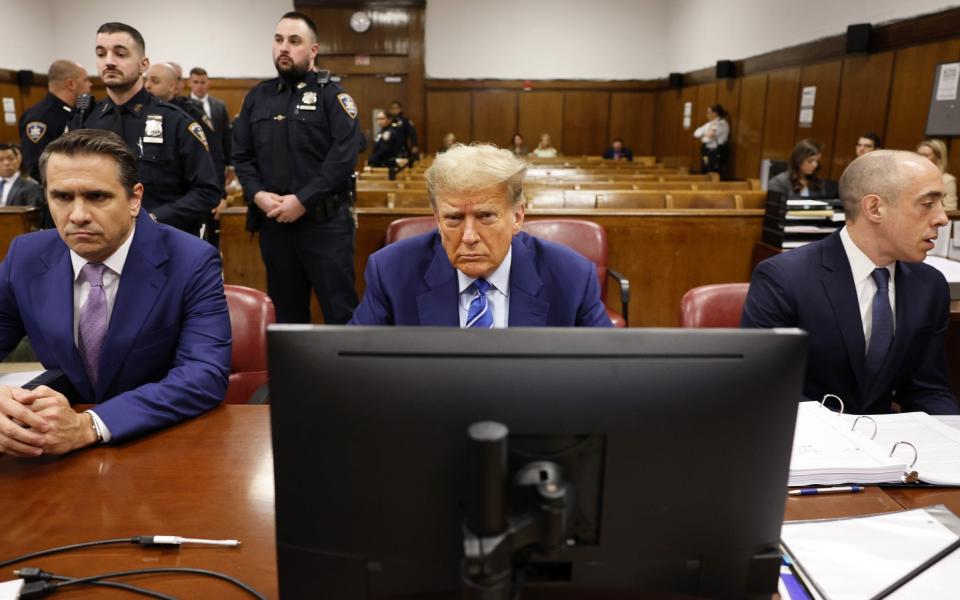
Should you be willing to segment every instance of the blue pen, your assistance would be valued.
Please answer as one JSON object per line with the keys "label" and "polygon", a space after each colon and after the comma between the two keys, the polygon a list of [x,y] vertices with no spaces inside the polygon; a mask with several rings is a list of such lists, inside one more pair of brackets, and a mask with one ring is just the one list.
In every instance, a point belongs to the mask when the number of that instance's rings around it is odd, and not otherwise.
{"label": "blue pen", "polygon": [[855,493],[862,492],[864,488],[858,485],[852,485],[850,486],[822,487],[820,488],[805,488],[793,490],[789,490],[788,494],[791,496],[797,496],[816,495],[838,493]]}

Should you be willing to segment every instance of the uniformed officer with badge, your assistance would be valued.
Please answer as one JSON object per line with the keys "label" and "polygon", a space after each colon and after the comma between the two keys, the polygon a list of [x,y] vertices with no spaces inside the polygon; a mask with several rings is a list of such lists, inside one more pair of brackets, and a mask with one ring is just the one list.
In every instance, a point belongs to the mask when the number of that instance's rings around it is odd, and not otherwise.
{"label": "uniformed officer with badge", "polygon": [[419,155],[417,131],[412,121],[403,114],[402,104],[396,100],[392,102],[389,110],[391,118],[391,130],[400,137],[398,142],[401,153],[415,161]]}
{"label": "uniformed officer with badge", "polygon": [[201,125],[175,106],[156,98],[146,90],[141,76],[149,66],[142,36],[134,27],[121,23],[106,23],[98,29],[96,41],[97,68],[106,87],[108,97],[97,103],[83,122],[77,117],[69,128],[108,129],[120,135],[138,158],[138,175],[145,188],[142,205],[158,221],[196,235],[212,209],[218,205],[221,195],[213,161],[208,150],[206,137]]}
{"label": "uniformed officer with badge", "polygon": [[24,112],[19,120],[19,128],[23,160],[23,169],[36,181],[40,181],[39,164],[39,157],[49,143],[64,133],[71,119],[79,96],[90,92],[91,84],[86,69],[77,63],[67,60],[56,60],[50,66],[48,73],[48,93],[41,101]]}
{"label": "uniformed officer with badge", "polygon": [[272,55],[279,77],[261,83],[246,94],[240,114],[233,124],[233,163],[248,203],[248,230],[260,232],[260,249],[266,267],[268,292],[276,307],[279,323],[310,323],[310,289],[315,290],[326,324],[343,324],[349,320],[357,304],[354,277],[354,225],[350,209],[350,185],[363,139],[357,120],[358,109],[352,98],[329,78],[329,72],[311,69],[318,50],[316,26],[310,18],[298,12],[287,12],[276,25]]}
{"label": "uniformed officer with badge", "polygon": [[385,112],[381,111],[376,115],[377,124],[380,129],[375,139],[373,150],[366,163],[372,167],[391,167],[396,166],[396,158],[401,154],[400,137],[390,125],[388,118]]}

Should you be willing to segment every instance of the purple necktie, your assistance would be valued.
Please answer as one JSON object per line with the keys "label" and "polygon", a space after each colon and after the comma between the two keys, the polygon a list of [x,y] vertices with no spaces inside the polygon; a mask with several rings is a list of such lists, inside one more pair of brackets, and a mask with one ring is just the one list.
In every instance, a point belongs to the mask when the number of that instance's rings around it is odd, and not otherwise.
{"label": "purple necktie", "polygon": [[105,292],[103,288],[103,273],[106,267],[101,263],[87,263],[82,269],[80,274],[81,282],[85,281],[90,284],[89,292],[86,301],[81,308],[78,331],[78,348],[91,383],[95,387],[97,383],[100,353],[102,344],[107,328],[107,305]]}

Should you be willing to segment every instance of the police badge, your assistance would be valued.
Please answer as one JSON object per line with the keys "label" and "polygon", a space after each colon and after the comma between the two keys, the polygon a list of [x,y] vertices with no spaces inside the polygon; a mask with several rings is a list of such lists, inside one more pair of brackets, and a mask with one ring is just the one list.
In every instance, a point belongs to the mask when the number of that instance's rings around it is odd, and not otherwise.
{"label": "police badge", "polygon": [[316,110],[317,96],[316,92],[311,91],[307,91],[303,93],[301,98],[302,104],[298,106],[298,109],[303,110],[311,111]]}
{"label": "police badge", "polygon": [[47,130],[47,126],[45,123],[38,121],[31,121],[25,125],[25,131],[27,136],[30,141],[36,144],[43,138]]}
{"label": "police badge", "polygon": [[147,115],[142,141],[146,143],[163,143],[163,115]]}
{"label": "police badge", "polygon": [[337,98],[341,106],[351,119],[355,119],[357,117],[358,111],[357,105],[350,95],[345,93],[340,93]]}

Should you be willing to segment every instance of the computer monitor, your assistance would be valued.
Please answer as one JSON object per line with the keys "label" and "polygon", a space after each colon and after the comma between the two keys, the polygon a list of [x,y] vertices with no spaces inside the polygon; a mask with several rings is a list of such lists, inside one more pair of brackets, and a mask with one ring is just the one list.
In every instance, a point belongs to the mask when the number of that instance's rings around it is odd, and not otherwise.
{"label": "computer monitor", "polygon": [[[638,589],[731,598],[775,591],[779,568],[778,541],[784,511],[791,446],[805,366],[806,335],[798,330],[679,330],[379,328],[272,325],[268,335],[276,504],[279,585],[282,598],[469,598],[477,580],[486,585],[504,569],[502,546],[483,527],[510,517],[513,530],[537,520],[536,545],[521,549],[531,537],[531,528],[510,537],[507,587],[522,588],[521,598],[556,597],[565,590],[592,597],[634,597]],[[500,453],[491,437],[501,425],[509,431],[503,473],[483,461]],[[468,442],[468,427],[479,433],[480,442]],[[471,597],[508,598],[512,596],[476,593]],[[558,510],[554,495],[564,493]]]}

